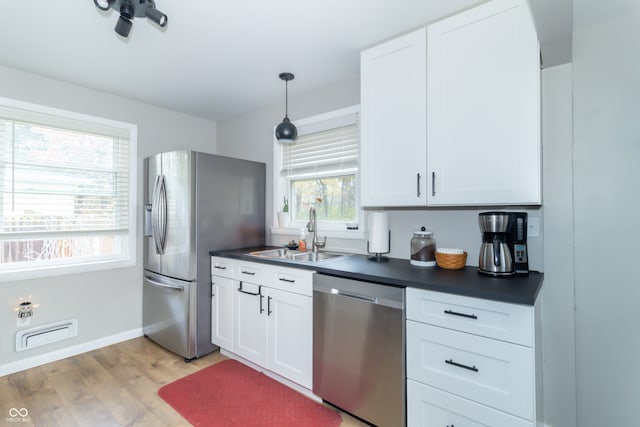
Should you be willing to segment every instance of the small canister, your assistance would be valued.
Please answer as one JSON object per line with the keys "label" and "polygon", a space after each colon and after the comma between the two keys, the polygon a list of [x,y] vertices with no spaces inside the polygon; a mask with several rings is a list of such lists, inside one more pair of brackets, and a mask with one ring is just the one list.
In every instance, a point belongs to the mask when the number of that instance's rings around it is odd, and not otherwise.
{"label": "small canister", "polygon": [[431,267],[436,266],[435,251],[436,253],[436,243],[432,232],[425,229],[425,227],[421,227],[421,231],[415,231],[411,240],[411,253],[410,264],[425,267]]}

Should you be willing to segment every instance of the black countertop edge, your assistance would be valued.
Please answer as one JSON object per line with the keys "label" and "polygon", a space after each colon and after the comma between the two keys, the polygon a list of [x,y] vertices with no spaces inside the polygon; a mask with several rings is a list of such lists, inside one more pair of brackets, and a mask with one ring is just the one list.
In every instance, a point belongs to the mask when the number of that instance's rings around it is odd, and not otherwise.
{"label": "black countertop edge", "polygon": [[366,255],[352,254],[343,258],[321,261],[313,263],[282,261],[270,258],[264,258],[248,255],[249,252],[279,248],[271,246],[210,251],[210,255],[260,263],[285,266],[315,271],[322,274],[400,287],[408,287],[447,293],[502,302],[533,306],[541,288],[544,275],[535,271],[526,276],[503,278],[490,277],[479,274],[477,267],[467,266],[460,270],[446,270],[435,267],[419,267],[411,265],[409,260],[393,258],[386,262],[371,262]]}

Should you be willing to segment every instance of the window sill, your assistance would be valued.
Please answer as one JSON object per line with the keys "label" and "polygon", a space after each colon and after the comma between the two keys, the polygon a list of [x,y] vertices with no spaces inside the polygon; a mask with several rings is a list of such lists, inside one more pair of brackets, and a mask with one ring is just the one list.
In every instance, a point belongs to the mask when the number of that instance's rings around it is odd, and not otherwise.
{"label": "window sill", "polygon": [[[319,229],[319,236],[325,236],[332,238],[354,240],[367,240],[367,233],[361,230],[333,230],[329,229],[327,230]],[[271,235],[279,235],[292,236],[296,238],[300,236],[300,227],[281,227],[271,226]]]}
{"label": "window sill", "polygon": [[106,260],[73,264],[38,266],[30,266],[19,269],[0,271],[0,282],[16,281],[56,276],[92,272],[97,272],[122,268],[132,267],[136,265],[135,259],[131,258],[118,258]]}

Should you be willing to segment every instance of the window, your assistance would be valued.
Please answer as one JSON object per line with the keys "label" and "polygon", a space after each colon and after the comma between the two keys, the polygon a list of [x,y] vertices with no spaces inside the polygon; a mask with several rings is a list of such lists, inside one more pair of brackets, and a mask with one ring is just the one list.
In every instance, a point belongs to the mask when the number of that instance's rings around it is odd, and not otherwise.
{"label": "window", "polygon": [[136,126],[7,100],[0,98],[0,253],[0,281],[129,265],[135,264],[135,230]]}
{"label": "window", "polygon": [[323,229],[346,230],[348,225],[358,224],[360,220],[358,174],[359,142],[359,107],[355,106],[294,122],[298,129],[298,137],[294,144],[284,145],[275,143],[277,177],[275,181],[280,183],[276,192],[278,202],[275,207],[281,210],[284,196],[289,200],[290,227],[303,228],[308,221],[310,207],[315,207],[319,224]]}

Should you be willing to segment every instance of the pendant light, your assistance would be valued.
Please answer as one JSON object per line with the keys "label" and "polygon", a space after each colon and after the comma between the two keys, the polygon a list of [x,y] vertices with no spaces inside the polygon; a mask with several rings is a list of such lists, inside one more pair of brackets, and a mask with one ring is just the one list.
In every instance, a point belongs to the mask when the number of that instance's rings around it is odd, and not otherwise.
{"label": "pendant light", "polygon": [[285,116],[282,122],[276,127],[275,134],[277,141],[284,144],[289,144],[293,143],[297,137],[297,130],[295,126],[288,117],[288,82],[294,79],[294,75],[291,73],[285,73],[278,74],[280,79],[285,81]]}

